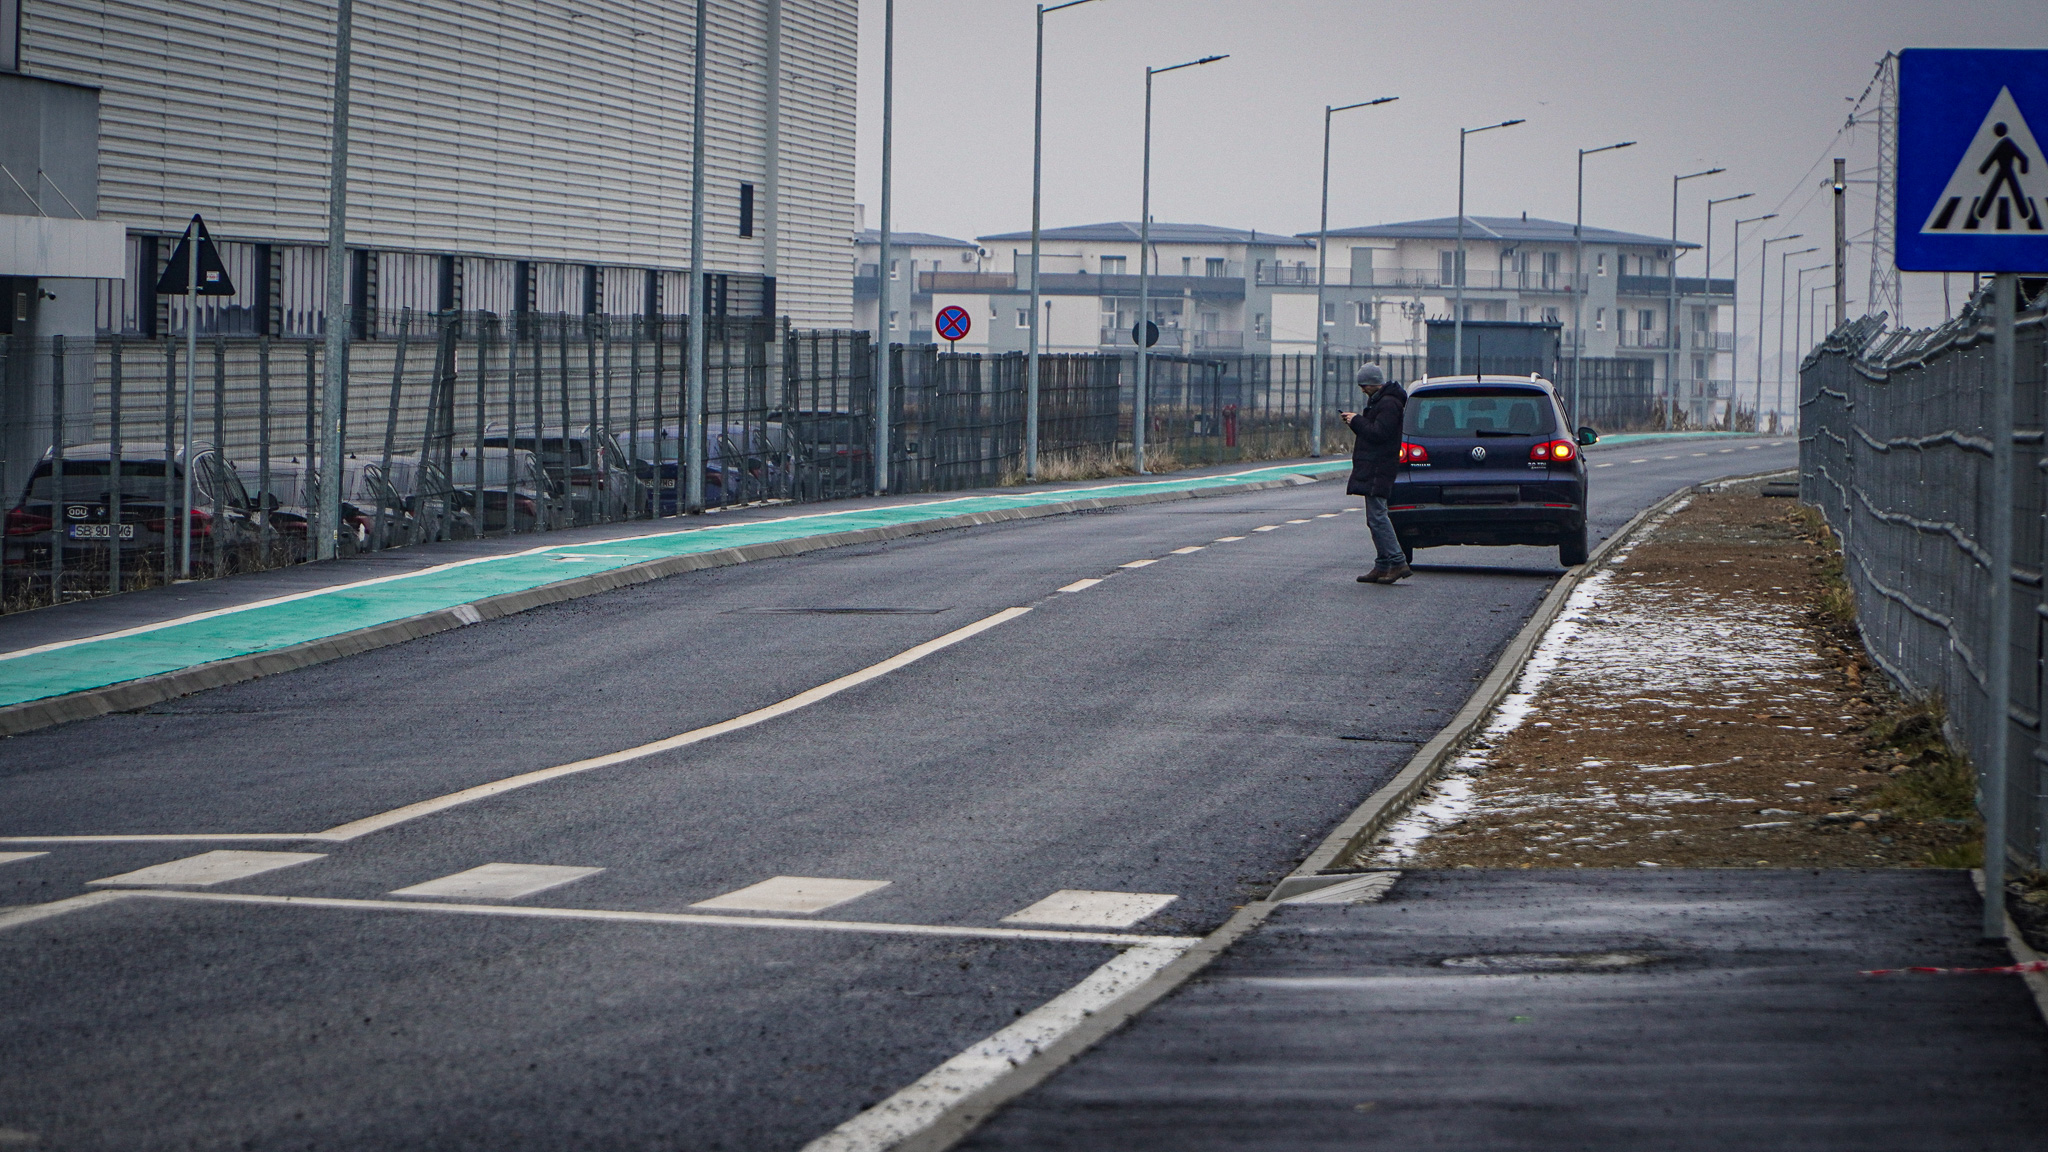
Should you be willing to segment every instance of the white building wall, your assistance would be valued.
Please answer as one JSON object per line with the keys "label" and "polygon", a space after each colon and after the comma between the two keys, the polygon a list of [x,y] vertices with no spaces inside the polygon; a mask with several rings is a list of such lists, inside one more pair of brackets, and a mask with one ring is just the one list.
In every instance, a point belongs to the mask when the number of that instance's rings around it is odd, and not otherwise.
{"label": "white building wall", "polygon": [[[368,247],[586,263],[682,268],[688,265],[692,0],[577,6],[555,0],[359,0],[355,7],[349,243]],[[38,0],[23,7],[22,54],[25,72],[101,87],[101,214],[141,230],[173,232],[196,210],[219,237],[314,244],[324,240],[334,5],[323,0]],[[857,0],[782,0],[780,309],[802,325],[841,325],[851,322],[850,262],[844,241],[851,222]],[[719,0],[710,32],[705,265],[714,271],[762,272],[766,205],[766,40],[771,0]],[[737,236],[738,184],[756,184],[755,237]]]}

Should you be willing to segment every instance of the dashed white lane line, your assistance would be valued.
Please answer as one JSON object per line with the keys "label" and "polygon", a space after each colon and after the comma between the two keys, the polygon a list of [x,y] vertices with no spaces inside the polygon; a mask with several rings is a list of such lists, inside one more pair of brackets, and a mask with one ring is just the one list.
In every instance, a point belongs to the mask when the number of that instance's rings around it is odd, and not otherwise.
{"label": "dashed white lane line", "polygon": [[169,886],[174,885],[207,886],[245,878],[323,858],[322,853],[277,852],[245,850],[214,850],[197,855],[87,882],[89,886],[126,887]]}
{"label": "dashed white lane line", "polygon": [[394,896],[437,897],[465,899],[515,899],[561,886],[601,872],[603,868],[502,863],[490,863],[440,878],[393,891]]}
{"label": "dashed white lane line", "polygon": [[1154,559],[1143,559],[1134,561],[1119,565],[1118,568],[1131,569],[1140,568],[1154,564],[1158,562],[1156,558]]}
{"label": "dashed white lane line", "polygon": [[1324,513],[1316,515],[1316,518],[1334,518],[1340,514],[1336,513]]}
{"label": "dashed white lane line", "polygon": [[1717,454],[1726,454],[1734,452],[1735,448],[1724,448],[1719,450]]}
{"label": "dashed white lane line", "polygon": [[1616,466],[1611,462],[1594,465],[1597,468],[1606,468]]}
{"label": "dashed white lane line", "polygon": [[778,876],[690,905],[696,908],[809,914],[850,902],[889,885],[888,881],[786,876]]}
{"label": "dashed white lane line", "polygon": [[1169,894],[1082,890],[1061,890],[1001,919],[1002,923],[1032,924],[1076,928],[1127,928],[1155,914],[1179,897]]}
{"label": "dashed white lane line", "polygon": [[1758,450],[1763,446],[1759,445],[1750,445],[1744,447],[1744,450]]}
{"label": "dashed white lane line", "polygon": [[1658,459],[1663,461],[1674,460],[1678,458],[1676,455],[1661,456]]}
{"label": "dashed white lane line", "polygon": [[1225,536],[1227,537],[1217,538],[1211,543],[1235,542],[1248,538],[1244,536]]}
{"label": "dashed white lane line", "polygon": [[1690,454],[1691,458],[1702,458],[1708,455],[1708,453],[1700,452]]}
{"label": "dashed white lane line", "polygon": [[1309,519],[1303,518],[1301,519],[1291,519],[1285,522],[1288,524],[1303,524],[1312,522]]}
{"label": "dashed white lane line", "polygon": [[47,852],[39,851],[29,852],[0,852],[0,865],[47,855]]}
{"label": "dashed white lane line", "polygon": [[1641,458],[1639,459],[1633,459],[1626,462],[1630,464],[1636,464],[1648,462],[1648,458]]}
{"label": "dashed white lane line", "polygon": [[1251,531],[1258,532],[1268,532],[1276,530],[1281,525],[1268,525],[1256,527]]}
{"label": "dashed white lane line", "polygon": [[1103,582],[1103,578],[1084,578],[1061,587],[1057,591],[1063,593],[1077,592],[1094,586]]}
{"label": "dashed white lane line", "polygon": [[1074,987],[936,1067],[932,1071],[805,1146],[802,1152],[879,1152],[904,1146],[905,1142],[941,1122],[954,1107],[1040,1053],[1141,986],[1183,953],[1179,949],[1138,947],[1111,960]]}
{"label": "dashed white lane line", "polygon": [[1171,551],[1169,555],[1186,555],[1203,550],[1207,546],[1186,546]]}

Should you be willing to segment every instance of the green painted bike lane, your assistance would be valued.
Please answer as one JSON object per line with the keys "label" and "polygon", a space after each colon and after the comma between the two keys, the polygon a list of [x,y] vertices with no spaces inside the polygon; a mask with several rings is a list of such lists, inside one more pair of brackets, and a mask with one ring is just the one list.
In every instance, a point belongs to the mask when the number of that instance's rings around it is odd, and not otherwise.
{"label": "green painted bike lane", "polygon": [[769,520],[654,532],[643,536],[547,546],[320,589],[115,632],[0,653],[0,707],[98,689],[220,661],[272,651],[599,573],[685,555],[1082,500],[1191,492],[1349,469],[1348,459],[1254,469],[1228,474],[1010,494],[966,496],[905,505],[808,513]]}

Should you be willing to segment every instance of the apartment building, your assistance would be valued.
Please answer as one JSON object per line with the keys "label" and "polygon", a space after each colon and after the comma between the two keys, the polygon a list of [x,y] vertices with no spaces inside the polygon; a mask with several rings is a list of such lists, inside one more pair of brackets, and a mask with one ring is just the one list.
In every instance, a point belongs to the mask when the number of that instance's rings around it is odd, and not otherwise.
{"label": "apartment building", "polygon": [[[975,242],[918,232],[892,232],[890,267],[885,278],[880,275],[880,231],[867,229],[855,236],[854,328],[874,333],[886,332],[890,343],[926,344],[935,342],[932,274],[958,275],[979,273],[982,263],[982,250]],[[971,339],[989,322],[977,315]],[[884,285],[887,289],[886,320],[882,315]]]}

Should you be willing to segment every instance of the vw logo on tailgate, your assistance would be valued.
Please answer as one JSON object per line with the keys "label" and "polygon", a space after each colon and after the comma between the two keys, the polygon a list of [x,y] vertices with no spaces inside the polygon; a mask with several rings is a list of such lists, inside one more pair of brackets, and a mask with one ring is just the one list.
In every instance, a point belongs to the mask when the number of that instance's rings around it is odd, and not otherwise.
{"label": "vw logo on tailgate", "polygon": [[1476,463],[1483,462],[1486,458],[1487,452],[1484,446],[1475,446],[1470,453],[1470,458]]}

